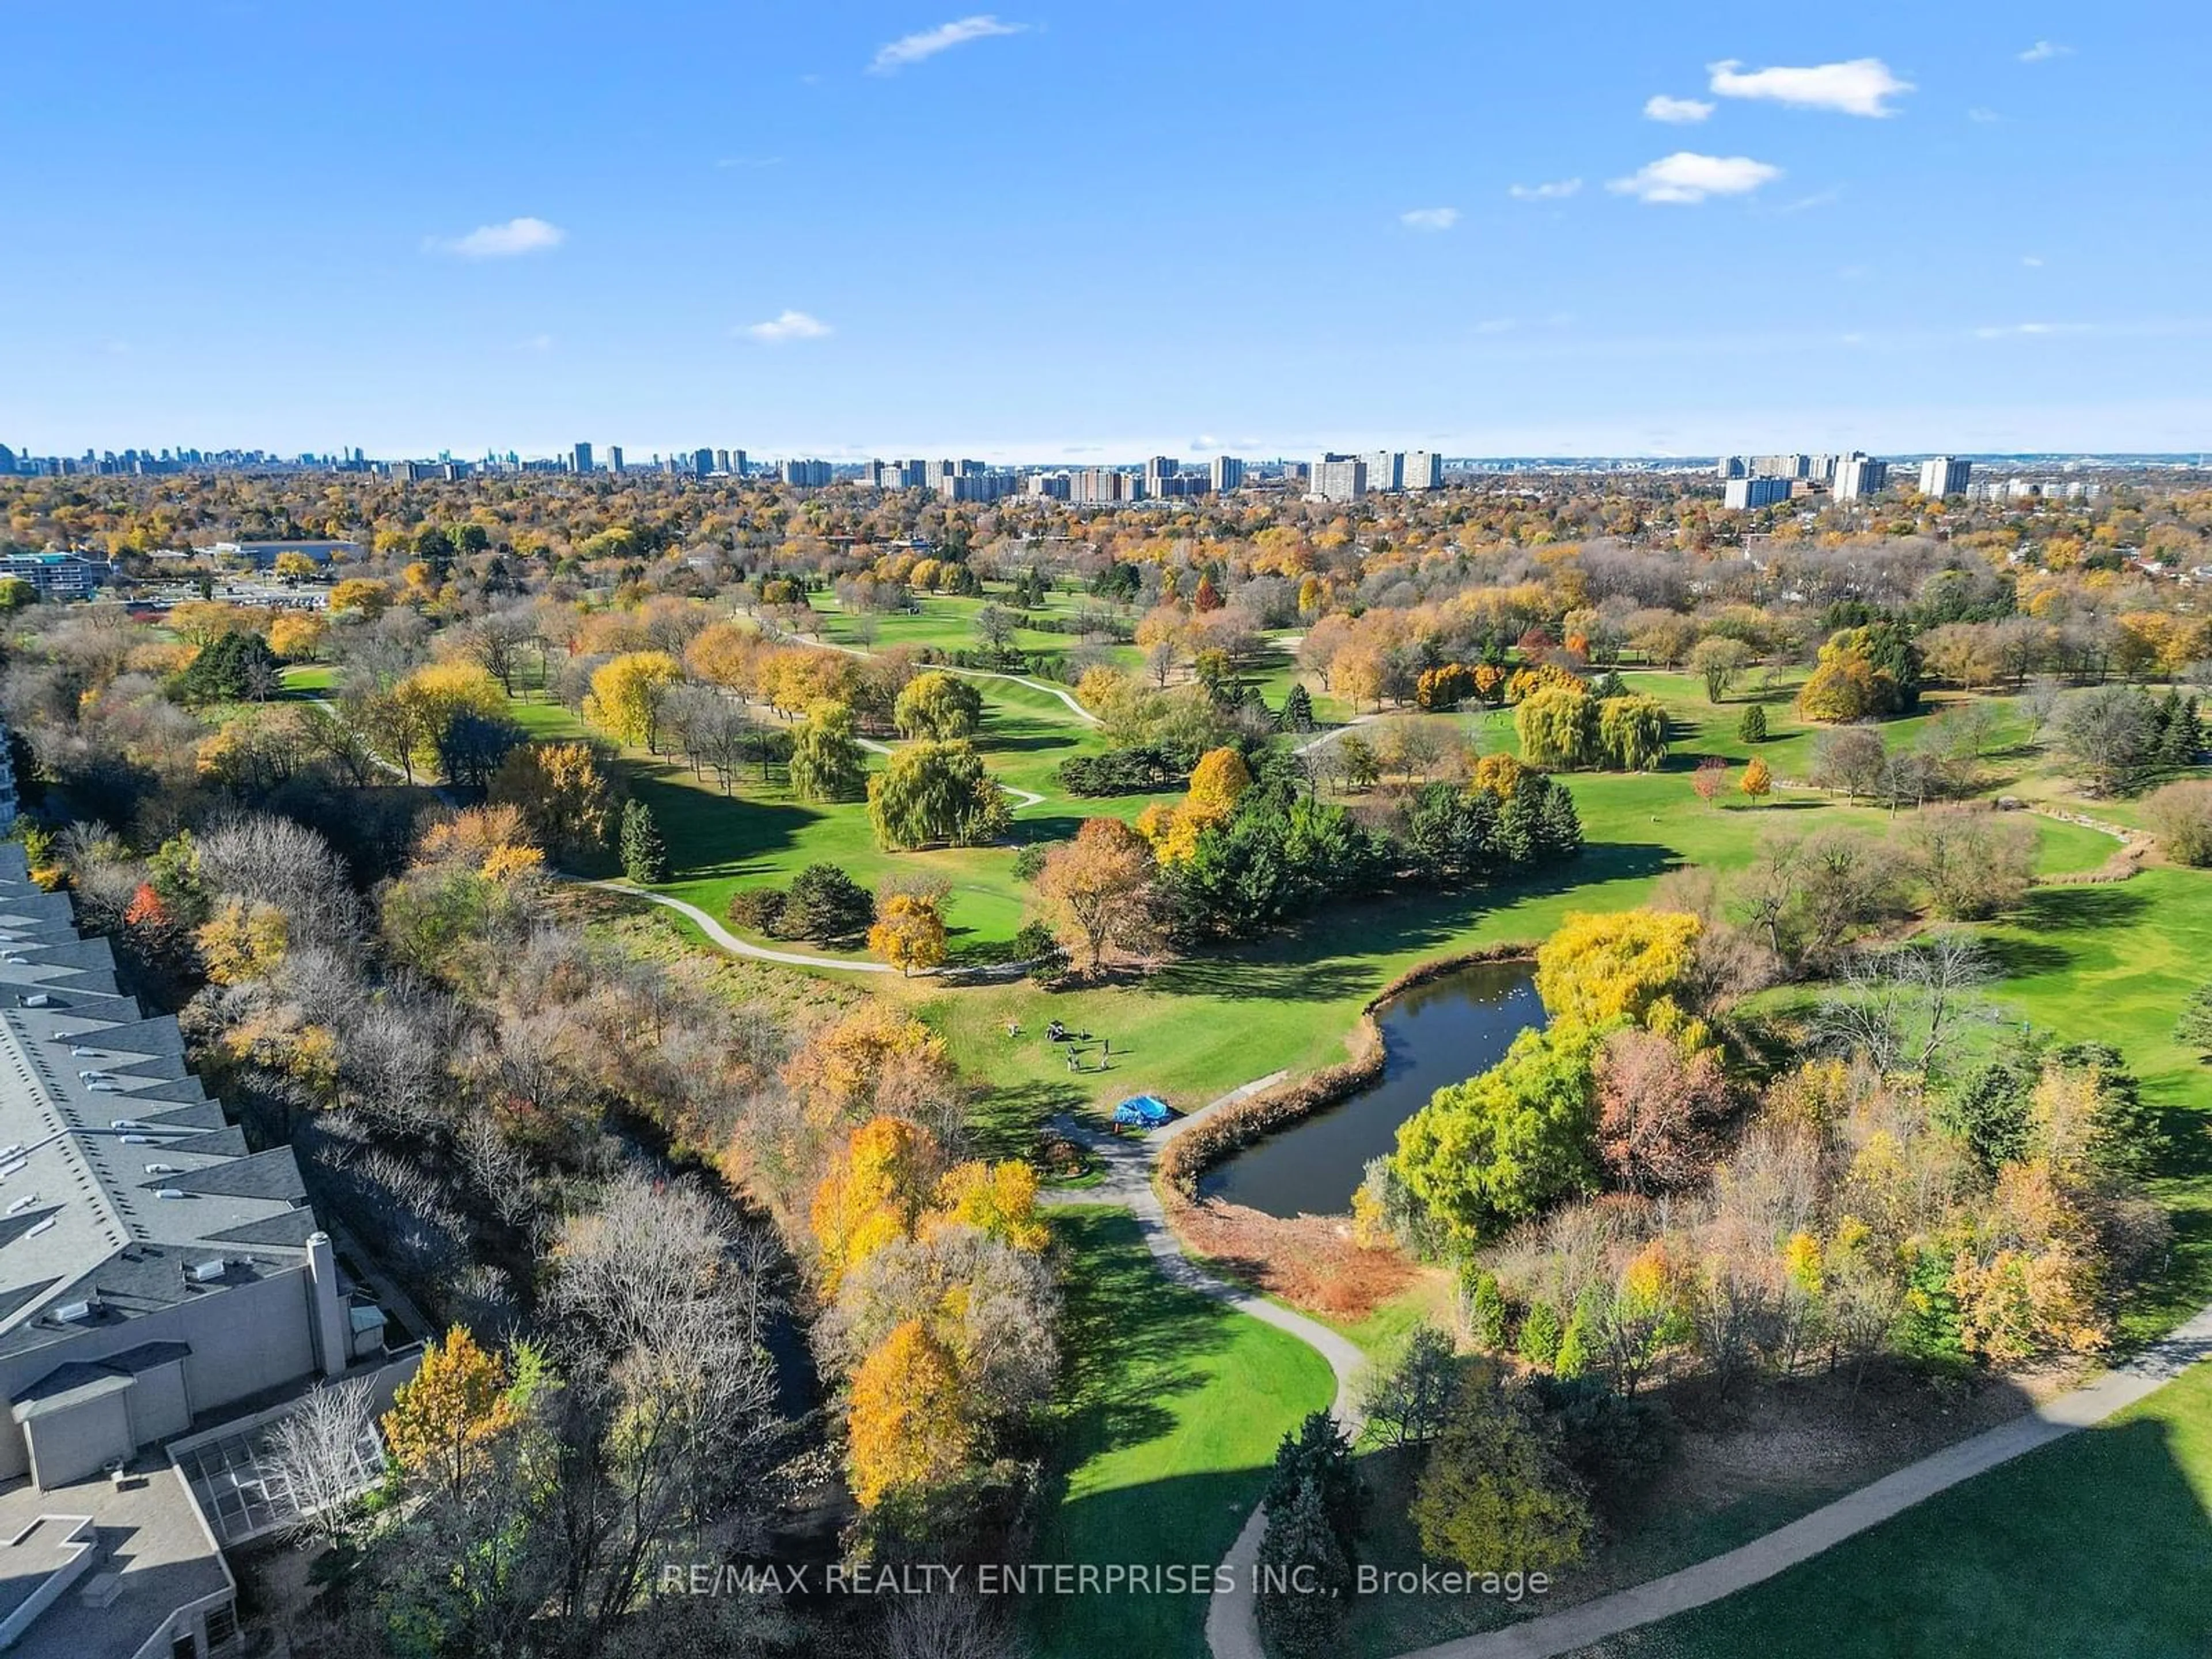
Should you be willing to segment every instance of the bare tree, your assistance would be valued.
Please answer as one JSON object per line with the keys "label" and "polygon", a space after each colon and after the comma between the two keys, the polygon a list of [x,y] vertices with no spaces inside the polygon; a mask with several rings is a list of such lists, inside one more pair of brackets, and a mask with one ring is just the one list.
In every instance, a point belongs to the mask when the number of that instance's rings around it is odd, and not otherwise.
{"label": "bare tree", "polygon": [[370,1431],[368,1379],[356,1378],[319,1384],[271,1428],[260,1461],[266,1472],[289,1484],[297,1514],[287,1523],[287,1535],[301,1545],[318,1543],[334,1547],[344,1542],[351,1529],[356,1501],[381,1470],[374,1456],[364,1461],[361,1443]]}
{"label": "bare tree", "polygon": [[1863,1056],[1880,1072],[1907,1067],[1925,1072],[1936,1068],[1959,1039],[1965,1023],[1988,1016],[1973,993],[1994,975],[1987,950],[1966,933],[1945,931],[1896,948],[1858,952],[1845,962],[1836,988],[1816,1009],[1813,1020],[1829,1047],[1848,1054]]}

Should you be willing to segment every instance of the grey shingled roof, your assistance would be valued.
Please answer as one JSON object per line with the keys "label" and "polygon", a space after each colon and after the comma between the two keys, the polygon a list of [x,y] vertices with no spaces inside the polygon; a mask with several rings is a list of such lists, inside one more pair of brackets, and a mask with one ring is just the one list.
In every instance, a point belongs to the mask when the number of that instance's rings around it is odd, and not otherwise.
{"label": "grey shingled roof", "polygon": [[[0,1354],[26,1351],[297,1267],[314,1223],[295,1157],[288,1147],[249,1153],[245,1136],[184,1066],[184,1039],[173,1018],[147,1018],[133,999],[115,994],[112,951],[105,939],[78,937],[64,896],[43,893],[29,883],[20,844],[0,842]],[[214,1260],[226,1263],[221,1277],[198,1281],[191,1270]],[[57,1312],[82,1302],[90,1307],[66,1322]]]}

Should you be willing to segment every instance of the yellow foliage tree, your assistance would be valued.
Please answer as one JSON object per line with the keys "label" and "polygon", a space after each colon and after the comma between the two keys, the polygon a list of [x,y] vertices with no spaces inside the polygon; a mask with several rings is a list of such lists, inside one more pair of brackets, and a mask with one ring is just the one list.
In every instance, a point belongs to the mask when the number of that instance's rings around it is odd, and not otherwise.
{"label": "yellow foliage tree", "polygon": [[354,611],[372,618],[382,614],[392,602],[394,596],[389,586],[382,581],[362,578],[353,578],[334,584],[328,597],[328,608],[333,615]]}
{"label": "yellow foliage tree", "polygon": [[1538,951],[1537,989],[1554,1020],[1573,1020],[1594,1026],[1623,1015],[1691,1047],[1702,1040],[1702,1030],[1675,998],[1688,979],[1703,923],[1692,914],[1641,909],[1611,913],[1572,913]]}
{"label": "yellow foliage tree", "polygon": [[635,651],[617,655],[593,672],[582,709],[586,719],[624,743],[652,750],[657,738],[660,710],[669,691],[683,680],[683,670],[672,656],[659,651]]}
{"label": "yellow foliage tree", "polygon": [[231,985],[265,977],[281,960],[287,943],[287,920],[282,909],[265,902],[233,899],[223,904],[194,935],[210,978],[219,984]]}
{"label": "yellow foliage tree", "polygon": [[835,1155],[812,1201],[809,1220],[818,1248],[825,1293],[832,1295],[846,1273],[884,1246],[911,1236],[927,1197],[939,1154],[933,1139],[925,1128],[907,1120],[885,1115],[874,1117],[857,1128]]}
{"label": "yellow foliage tree", "polygon": [[1028,1163],[1012,1159],[993,1164],[974,1159],[954,1167],[939,1182],[936,1207],[923,1217],[919,1229],[925,1235],[939,1225],[967,1225],[1029,1253],[1041,1252],[1049,1241],[1048,1231],[1037,1213],[1037,1176]]}
{"label": "yellow foliage tree", "polygon": [[916,969],[935,967],[945,960],[946,951],[946,927],[935,899],[924,896],[896,893],[884,902],[867,935],[870,950],[907,977]]}
{"label": "yellow foliage tree", "polygon": [[312,660],[318,653],[330,630],[325,617],[313,612],[286,611],[271,619],[267,639],[271,649],[279,658],[294,662]]}
{"label": "yellow foliage tree", "polygon": [[897,1324],[865,1358],[854,1376],[848,1421],[848,1462],[854,1496],[864,1508],[873,1508],[886,1493],[902,1488],[926,1486],[954,1474],[963,1466],[975,1439],[975,1428],[966,1416],[963,1394],[955,1355],[917,1318]]}
{"label": "yellow foliage tree", "polygon": [[1253,780],[1239,751],[1224,746],[1206,752],[1197,763],[1183,801],[1171,809],[1157,803],[1139,815],[1135,827],[1152,846],[1158,862],[1170,865],[1192,857],[1203,830],[1226,819]]}
{"label": "yellow foliage tree", "polygon": [[503,1358],[481,1348],[466,1328],[455,1325],[442,1343],[433,1340],[426,1347],[416,1376],[396,1392],[392,1407],[381,1420],[384,1437],[392,1456],[409,1474],[449,1492],[459,1492],[487,1462],[489,1443],[516,1424],[518,1413],[509,1392],[510,1375]]}
{"label": "yellow foliage tree", "polygon": [[941,1097],[956,1082],[944,1042],[927,1026],[880,1001],[871,1000],[850,1014],[813,1032],[784,1066],[783,1076],[817,1122],[833,1121],[862,1107],[910,1103],[933,1095]]}
{"label": "yellow foliage tree", "polygon": [[1764,758],[1755,756],[1750,761],[1738,786],[1744,795],[1754,801],[1763,800],[1771,793],[1772,779],[1771,770]]}

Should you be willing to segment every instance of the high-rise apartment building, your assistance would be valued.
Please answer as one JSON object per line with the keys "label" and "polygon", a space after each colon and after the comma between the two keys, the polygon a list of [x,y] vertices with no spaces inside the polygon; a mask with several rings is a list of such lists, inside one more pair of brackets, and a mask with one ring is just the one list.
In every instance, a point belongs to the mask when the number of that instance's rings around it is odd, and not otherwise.
{"label": "high-rise apartment building", "polygon": [[1355,501],[1362,498],[1370,486],[1367,461],[1361,457],[1326,453],[1311,467],[1309,494],[1329,501]]}
{"label": "high-rise apartment building", "polygon": [[609,469],[612,473],[619,475],[624,471],[624,460],[623,448],[619,446],[610,446],[609,453]]}
{"label": "high-rise apartment building", "polygon": [[1224,455],[1214,457],[1211,463],[1210,476],[1212,490],[1217,495],[1243,488],[1245,467],[1243,461],[1238,458]]}
{"label": "high-rise apartment building", "polygon": [[1887,480],[1887,463],[1857,452],[1838,459],[1833,471],[1833,495],[1838,501],[1857,501],[1875,495],[1886,487]]}
{"label": "high-rise apartment building", "polygon": [[1936,456],[1925,460],[1920,467],[1919,487],[1921,495],[1933,498],[1940,498],[1965,493],[1971,477],[1971,462],[1946,456]]}
{"label": "high-rise apartment building", "polygon": [[573,446],[570,459],[570,471],[580,475],[587,475],[593,471],[593,447],[588,442],[579,442]]}
{"label": "high-rise apartment building", "polygon": [[1175,459],[1164,456],[1154,456],[1146,460],[1143,475],[1144,494],[1148,498],[1158,499],[1175,492],[1170,482],[1180,476],[1181,464]]}
{"label": "high-rise apartment building", "polygon": [[1724,507],[1729,510],[1751,510],[1790,499],[1792,481],[1790,477],[1773,476],[1756,476],[1727,480],[1724,494]]}
{"label": "high-rise apartment building", "polygon": [[788,459],[782,464],[781,475],[785,484],[800,488],[824,488],[831,482],[832,470],[830,462],[818,459]]}
{"label": "high-rise apartment building", "polygon": [[1418,450],[1406,453],[1402,459],[1401,487],[1407,490],[1423,491],[1441,489],[1443,484],[1443,457],[1438,453]]}
{"label": "high-rise apartment building", "polygon": [[1364,489],[1375,492],[1396,492],[1404,487],[1403,473],[1405,457],[1401,453],[1376,450],[1363,456],[1365,468]]}

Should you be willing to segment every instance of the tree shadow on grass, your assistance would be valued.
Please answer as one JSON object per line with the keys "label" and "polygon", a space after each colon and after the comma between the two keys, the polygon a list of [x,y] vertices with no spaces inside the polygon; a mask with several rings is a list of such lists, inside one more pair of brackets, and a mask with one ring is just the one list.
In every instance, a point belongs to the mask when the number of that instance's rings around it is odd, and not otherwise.
{"label": "tree shadow on grass", "polygon": [[2132,926],[2142,920],[2152,902],[2143,892],[2122,883],[2098,883],[2051,886],[2032,890],[2025,906],[2028,924],[2040,930],[2087,930]]}
{"label": "tree shadow on grass", "polygon": [[720,796],[632,768],[629,778],[631,792],[650,809],[666,847],[672,877],[684,881],[757,873],[765,862],[790,849],[823,815],[805,805]]}
{"label": "tree shadow on grass", "polygon": [[[1069,1474],[1094,1456],[1127,1455],[1175,1432],[1198,1407],[1191,1398],[1216,1380],[1200,1364],[1234,1341],[1243,1314],[1164,1280],[1126,1212],[1061,1213],[1054,1230],[1070,1254],[1060,1333],[1068,1362],[1060,1394],[1063,1429],[1040,1493],[1043,1522],[1031,1559],[1044,1563],[1212,1564],[1225,1552],[1264,1479],[1261,1468],[1177,1474],[1068,1498]],[[1042,1597],[1028,1608],[1047,1653],[1163,1654],[1188,1650],[1205,1615],[1205,1595],[1134,1595]]]}

